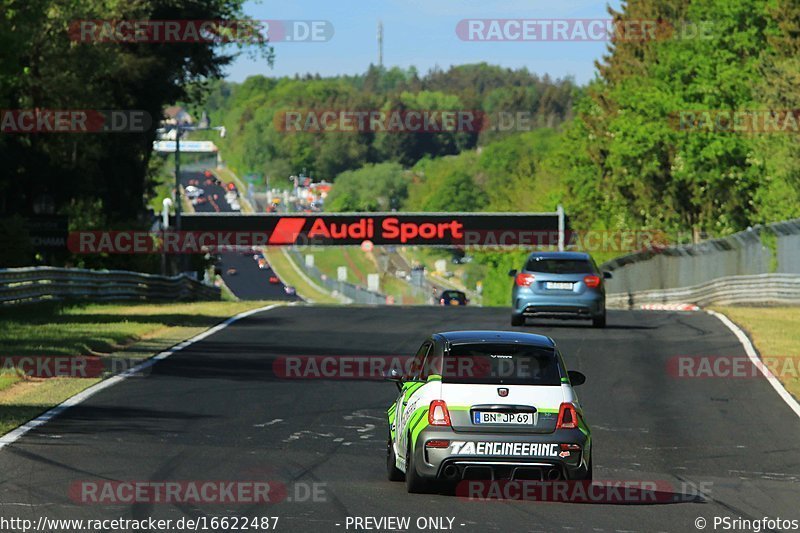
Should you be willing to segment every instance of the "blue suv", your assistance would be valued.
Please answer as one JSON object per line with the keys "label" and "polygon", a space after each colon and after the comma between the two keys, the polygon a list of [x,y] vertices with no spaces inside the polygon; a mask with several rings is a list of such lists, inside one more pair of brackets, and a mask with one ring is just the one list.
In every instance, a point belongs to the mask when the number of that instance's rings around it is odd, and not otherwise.
{"label": "blue suv", "polygon": [[576,252],[535,252],[530,255],[521,271],[512,270],[508,273],[513,278],[511,326],[524,326],[526,317],[581,319],[591,319],[594,327],[606,327],[605,293],[604,280],[612,277],[610,272],[601,272],[589,254]]}

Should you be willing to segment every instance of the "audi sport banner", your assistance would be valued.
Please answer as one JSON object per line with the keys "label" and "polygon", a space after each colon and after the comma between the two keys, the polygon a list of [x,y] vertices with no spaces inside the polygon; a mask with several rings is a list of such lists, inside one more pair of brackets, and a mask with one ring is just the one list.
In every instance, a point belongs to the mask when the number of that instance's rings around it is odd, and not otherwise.
{"label": "audi sport banner", "polygon": [[268,234],[268,244],[278,245],[297,244],[338,245],[356,245],[368,240],[377,245],[430,245],[449,246],[492,245],[496,246],[539,245],[558,245],[558,215],[554,213],[376,213],[347,213],[343,214],[309,214],[285,215],[265,214],[247,215],[193,214],[183,216],[181,229],[187,231],[261,231]]}
{"label": "audi sport banner", "polygon": [[[473,248],[522,246],[529,247],[556,246],[559,241],[557,213],[486,214],[442,213],[293,214],[289,215],[265,214],[215,213],[211,214],[189,214],[182,216],[180,232],[171,230],[158,232],[134,231],[78,231],[69,233],[68,247],[74,253],[92,254],[101,253],[201,253],[255,246],[284,245],[358,245],[369,242],[375,245],[419,245]],[[566,231],[565,242],[570,238]],[[169,224],[174,227],[174,217]]]}

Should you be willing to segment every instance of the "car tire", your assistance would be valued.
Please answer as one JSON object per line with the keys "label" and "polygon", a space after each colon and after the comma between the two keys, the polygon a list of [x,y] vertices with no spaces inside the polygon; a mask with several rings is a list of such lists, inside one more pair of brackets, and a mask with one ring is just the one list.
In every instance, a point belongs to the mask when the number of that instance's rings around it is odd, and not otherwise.
{"label": "car tire", "polygon": [[567,481],[592,481],[593,471],[592,464],[592,460],[590,459],[585,472],[577,474],[571,475],[567,474]]}
{"label": "car tire", "polygon": [[407,492],[410,493],[426,493],[431,491],[431,485],[429,481],[423,478],[417,473],[413,460],[413,454],[411,451],[411,439],[409,435],[406,453],[406,470],[405,477]]}
{"label": "car tire", "polygon": [[387,476],[389,481],[397,482],[405,480],[403,472],[396,467],[396,455],[394,451],[393,443],[390,436],[387,443]]}
{"label": "car tire", "polygon": [[525,323],[525,318],[523,315],[517,314],[512,314],[511,317],[511,325],[512,327],[523,326]]}
{"label": "car tire", "polygon": [[596,328],[602,328],[606,327],[606,314],[604,313],[603,315],[596,317],[595,316],[592,320],[592,326]]}

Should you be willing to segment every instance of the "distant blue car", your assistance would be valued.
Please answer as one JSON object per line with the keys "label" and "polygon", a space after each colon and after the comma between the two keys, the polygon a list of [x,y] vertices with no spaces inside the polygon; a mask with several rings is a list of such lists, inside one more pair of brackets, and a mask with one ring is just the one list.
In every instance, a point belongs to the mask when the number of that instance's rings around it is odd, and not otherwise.
{"label": "distant blue car", "polygon": [[610,272],[601,272],[589,254],[574,252],[534,252],[527,259],[522,271],[512,270],[508,272],[513,278],[511,326],[524,326],[526,317],[580,319],[591,319],[594,327],[606,327],[605,293],[604,280],[612,277]]}

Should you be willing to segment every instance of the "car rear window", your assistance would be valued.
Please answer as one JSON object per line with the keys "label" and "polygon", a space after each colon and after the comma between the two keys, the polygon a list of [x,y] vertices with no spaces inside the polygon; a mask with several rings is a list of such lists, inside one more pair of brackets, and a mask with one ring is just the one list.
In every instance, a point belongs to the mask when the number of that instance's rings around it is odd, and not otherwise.
{"label": "car rear window", "polygon": [[574,259],[533,258],[531,258],[526,265],[525,270],[532,272],[548,273],[555,274],[571,274],[594,273],[594,269],[592,265],[588,260]]}
{"label": "car rear window", "polygon": [[441,296],[441,298],[452,298],[461,299],[465,298],[465,294],[458,291],[444,291]]}
{"label": "car rear window", "polygon": [[503,344],[475,343],[453,345],[445,357],[441,374],[443,383],[528,385],[561,385],[561,376],[557,357],[554,349],[518,344]]}

